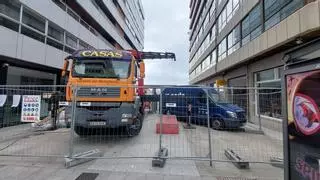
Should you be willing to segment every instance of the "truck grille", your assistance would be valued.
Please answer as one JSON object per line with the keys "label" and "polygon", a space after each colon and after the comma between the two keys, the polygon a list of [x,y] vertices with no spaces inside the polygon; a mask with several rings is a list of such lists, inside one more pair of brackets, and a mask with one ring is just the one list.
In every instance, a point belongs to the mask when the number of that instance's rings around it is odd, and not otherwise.
{"label": "truck grille", "polygon": [[116,98],[120,97],[120,88],[118,87],[80,87],[77,92],[77,96],[80,97],[101,97]]}

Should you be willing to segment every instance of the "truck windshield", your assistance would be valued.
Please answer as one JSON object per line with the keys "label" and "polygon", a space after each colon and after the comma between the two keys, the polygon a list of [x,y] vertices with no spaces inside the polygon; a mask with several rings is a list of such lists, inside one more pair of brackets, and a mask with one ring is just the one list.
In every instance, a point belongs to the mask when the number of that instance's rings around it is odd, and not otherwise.
{"label": "truck windshield", "polygon": [[213,102],[218,103],[225,103],[227,102],[225,98],[223,96],[219,95],[219,93],[217,91],[213,90],[209,90],[209,96]]}
{"label": "truck windshield", "polygon": [[86,60],[80,59],[82,60],[75,60],[73,64],[72,76],[76,77],[95,78],[111,78],[124,79],[129,77],[130,73],[130,64],[131,64],[129,60],[109,59],[90,59]]}

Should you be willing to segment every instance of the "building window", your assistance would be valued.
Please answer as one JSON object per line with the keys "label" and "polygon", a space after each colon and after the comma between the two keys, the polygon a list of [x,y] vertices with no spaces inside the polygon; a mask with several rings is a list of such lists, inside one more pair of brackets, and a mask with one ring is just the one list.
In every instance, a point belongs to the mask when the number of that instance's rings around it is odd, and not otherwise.
{"label": "building window", "polygon": [[209,32],[203,43],[204,45],[204,51],[209,47],[210,43],[210,34]]}
{"label": "building window", "polygon": [[23,9],[23,13],[22,22],[26,25],[43,33],[45,32],[45,19],[39,15],[35,13],[28,9],[29,8],[24,7]]}
{"label": "building window", "polygon": [[303,0],[291,0],[291,2],[281,9],[281,20],[284,19],[293,13],[298,9],[302,7],[303,7],[304,4],[302,3],[304,3]]}
{"label": "building window", "polygon": [[258,36],[262,33],[262,16],[261,9],[262,5],[260,2],[256,7],[255,6],[244,20],[243,18],[242,25],[242,45],[248,44],[247,43],[251,40],[252,40]]}
{"label": "building window", "polygon": [[256,103],[256,110],[257,108],[258,110],[257,105],[259,105],[260,112],[260,115],[267,117],[278,119],[280,119],[282,114],[281,109],[281,74],[283,71],[283,67],[278,67],[280,68],[276,68],[259,72],[255,73],[255,84],[258,89],[258,94],[256,97],[260,101]]}
{"label": "building window", "polygon": [[201,73],[202,69],[201,64],[199,64],[196,69],[196,70],[195,74],[198,75]]}
{"label": "building window", "polygon": [[77,38],[71,34],[70,33],[66,33],[66,45],[70,46],[71,47],[76,49],[77,47]]}
{"label": "building window", "polygon": [[236,13],[236,12],[239,8],[240,4],[240,0],[229,0],[226,6],[227,22],[228,23]]}
{"label": "building window", "polygon": [[210,39],[212,39],[209,41],[213,42],[216,38],[216,25],[214,25],[211,31],[211,35]]}
{"label": "building window", "polygon": [[23,26],[21,28],[21,33],[29,37],[44,43],[45,41],[45,36],[27,27]]}
{"label": "building window", "polygon": [[303,6],[303,0],[264,0],[264,10],[265,26],[265,30],[267,30],[269,29],[280,22],[280,21],[284,19],[290,15],[298,9]]}
{"label": "building window", "polygon": [[20,6],[21,6],[19,2],[18,4],[18,1],[9,0],[11,1],[5,0],[1,0],[0,3],[0,13],[5,15],[15,20],[19,21],[20,17]]}
{"label": "building window", "polygon": [[215,16],[215,14],[214,14],[216,10],[215,4],[217,3],[213,0],[210,10],[210,19],[213,19]]}
{"label": "building window", "polygon": [[210,66],[210,53],[204,60],[202,63],[202,69],[203,71],[209,68]]}
{"label": "building window", "polygon": [[91,46],[81,40],[79,40],[79,49],[86,49],[90,47]]}
{"label": "building window", "polygon": [[74,53],[75,51],[75,49],[70,48],[66,46],[64,47],[64,51],[70,54]]}
{"label": "building window", "polygon": [[227,20],[227,13],[225,8],[221,13],[218,18],[218,32],[220,33],[225,26],[226,26]]}
{"label": "building window", "polygon": [[216,64],[217,56],[217,54],[216,49],[214,49],[211,54],[211,64],[212,66]]}
{"label": "building window", "polygon": [[227,21],[228,23],[230,21],[233,15],[232,0],[229,0],[226,6]]}
{"label": "building window", "polygon": [[13,22],[13,21],[6,18],[0,16],[0,25],[10,29],[17,32],[19,31],[19,24],[15,22]]}
{"label": "building window", "polygon": [[66,5],[59,0],[52,0],[55,4],[63,10],[66,11]]}
{"label": "building window", "polygon": [[55,39],[56,40],[60,41],[61,42],[65,41],[64,40],[64,30],[57,25],[51,22],[49,22],[48,29],[48,36]]}
{"label": "building window", "polygon": [[205,20],[203,25],[205,26],[203,27],[207,27],[207,26],[209,22],[209,12],[206,16]]}
{"label": "building window", "polygon": [[79,22],[80,21],[80,17],[74,12],[69,8],[67,8],[67,13],[77,21]]}
{"label": "building window", "polygon": [[235,51],[240,48],[240,25],[239,25],[235,27],[228,36],[228,55],[233,53]]}
{"label": "building window", "polygon": [[47,38],[47,44],[51,46],[60,50],[63,50],[63,44],[53,39],[49,38]]}
{"label": "building window", "polygon": [[227,41],[225,37],[220,43],[218,46],[218,61],[219,61],[223,60],[226,56],[227,45]]}

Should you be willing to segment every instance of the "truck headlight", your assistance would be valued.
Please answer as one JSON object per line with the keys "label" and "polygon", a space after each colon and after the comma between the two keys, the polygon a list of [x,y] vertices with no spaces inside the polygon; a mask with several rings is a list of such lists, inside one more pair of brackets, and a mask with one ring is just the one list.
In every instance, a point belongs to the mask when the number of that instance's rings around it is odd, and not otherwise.
{"label": "truck headlight", "polygon": [[132,114],[122,114],[122,116],[123,120],[125,118],[132,118]]}
{"label": "truck headlight", "polygon": [[227,114],[230,116],[228,117],[237,118],[237,114],[233,112],[229,111],[227,111]]}

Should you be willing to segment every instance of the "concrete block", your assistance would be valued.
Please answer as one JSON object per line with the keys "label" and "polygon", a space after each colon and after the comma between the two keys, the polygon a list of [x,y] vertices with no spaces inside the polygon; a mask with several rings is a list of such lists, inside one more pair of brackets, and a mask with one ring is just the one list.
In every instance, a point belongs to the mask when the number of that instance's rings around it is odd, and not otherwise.
{"label": "concrete block", "polygon": [[[179,125],[177,119],[175,115],[163,115],[162,118],[162,133],[165,134],[179,134]],[[160,121],[158,121],[156,125],[156,133],[159,134],[160,132]]]}
{"label": "concrete block", "polygon": [[299,13],[300,15],[299,11],[298,11],[286,18],[287,28],[287,38],[291,38],[299,34],[300,32],[300,18]]}
{"label": "concrete block", "polygon": [[65,167],[67,168],[75,166],[89,161],[93,160],[97,157],[101,157],[102,156],[102,152],[100,150],[96,149],[89,151],[78,154],[72,156],[72,158],[66,157],[65,158]]}
{"label": "concrete block", "polygon": [[232,162],[237,168],[242,169],[249,169],[249,163],[248,161],[244,161],[241,157],[232,150],[230,149],[225,149],[225,155],[228,159],[232,161]]}
{"label": "concrete block", "polygon": [[319,26],[320,24],[319,5],[319,1],[316,1],[308,4],[300,10],[300,25],[301,33],[310,30]]}
{"label": "concrete block", "polygon": [[287,21],[285,18],[284,20],[279,23],[279,24],[275,26],[277,35],[277,43],[281,43],[287,40],[288,37],[287,32]]}

